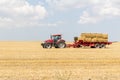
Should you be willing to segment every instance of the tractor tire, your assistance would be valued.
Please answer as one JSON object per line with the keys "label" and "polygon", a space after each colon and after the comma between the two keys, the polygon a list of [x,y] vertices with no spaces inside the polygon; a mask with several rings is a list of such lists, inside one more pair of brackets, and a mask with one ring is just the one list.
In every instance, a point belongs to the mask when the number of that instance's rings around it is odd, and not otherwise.
{"label": "tractor tire", "polygon": [[65,48],[66,47],[66,43],[64,42],[60,42],[57,44],[58,48]]}
{"label": "tractor tire", "polygon": [[50,43],[45,43],[44,45],[44,49],[45,48],[49,49],[53,47],[52,46]]}
{"label": "tractor tire", "polygon": [[58,48],[58,45],[56,44],[53,46],[56,48]]}

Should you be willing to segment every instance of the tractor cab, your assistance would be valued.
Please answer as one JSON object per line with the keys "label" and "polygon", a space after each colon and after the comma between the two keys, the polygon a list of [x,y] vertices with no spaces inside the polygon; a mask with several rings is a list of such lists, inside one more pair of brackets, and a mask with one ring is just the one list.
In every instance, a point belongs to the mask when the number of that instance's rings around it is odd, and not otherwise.
{"label": "tractor cab", "polygon": [[52,39],[55,43],[56,42],[61,39],[61,34],[57,34],[55,35],[51,35],[51,41]]}

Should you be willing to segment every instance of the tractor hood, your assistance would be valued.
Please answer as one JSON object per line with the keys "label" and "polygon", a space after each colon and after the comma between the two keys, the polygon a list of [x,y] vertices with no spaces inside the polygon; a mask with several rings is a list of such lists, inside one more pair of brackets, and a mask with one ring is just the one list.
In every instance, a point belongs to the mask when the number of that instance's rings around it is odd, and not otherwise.
{"label": "tractor hood", "polygon": [[53,40],[51,39],[47,39],[49,40],[45,40],[45,43],[53,43]]}

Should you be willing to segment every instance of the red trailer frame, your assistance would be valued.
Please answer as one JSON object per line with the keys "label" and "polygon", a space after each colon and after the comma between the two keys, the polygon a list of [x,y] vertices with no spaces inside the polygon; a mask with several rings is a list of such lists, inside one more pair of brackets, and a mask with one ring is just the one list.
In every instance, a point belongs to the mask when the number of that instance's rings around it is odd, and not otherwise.
{"label": "red trailer frame", "polygon": [[71,47],[75,48],[79,48],[83,46],[85,47],[86,46],[93,48],[102,48],[107,46],[105,45],[109,45],[113,43],[111,42],[84,42],[83,40],[79,40],[77,41],[72,44],[67,44],[67,47],[70,48]]}

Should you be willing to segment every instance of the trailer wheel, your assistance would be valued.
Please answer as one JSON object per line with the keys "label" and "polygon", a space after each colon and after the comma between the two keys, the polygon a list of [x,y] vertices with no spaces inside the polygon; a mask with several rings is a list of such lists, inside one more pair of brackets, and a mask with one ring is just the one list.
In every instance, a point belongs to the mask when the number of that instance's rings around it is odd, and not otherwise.
{"label": "trailer wheel", "polygon": [[94,48],[99,48],[100,45],[98,43],[96,44],[95,44]]}
{"label": "trailer wheel", "polygon": [[77,48],[83,47],[81,45],[77,45]]}
{"label": "trailer wheel", "polygon": [[105,48],[105,44],[101,44],[100,46],[99,44],[99,48]]}

